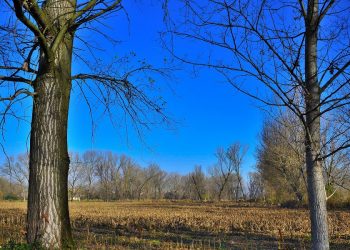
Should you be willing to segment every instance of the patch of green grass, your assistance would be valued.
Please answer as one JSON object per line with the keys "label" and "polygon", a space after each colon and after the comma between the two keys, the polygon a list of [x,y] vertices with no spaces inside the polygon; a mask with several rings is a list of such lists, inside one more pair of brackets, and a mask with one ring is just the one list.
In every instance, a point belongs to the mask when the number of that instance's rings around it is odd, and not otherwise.
{"label": "patch of green grass", "polygon": [[35,244],[19,243],[12,240],[9,240],[5,245],[1,246],[0,247],[1,249],[8,250],[40,250],[42,249],[39,245]]}

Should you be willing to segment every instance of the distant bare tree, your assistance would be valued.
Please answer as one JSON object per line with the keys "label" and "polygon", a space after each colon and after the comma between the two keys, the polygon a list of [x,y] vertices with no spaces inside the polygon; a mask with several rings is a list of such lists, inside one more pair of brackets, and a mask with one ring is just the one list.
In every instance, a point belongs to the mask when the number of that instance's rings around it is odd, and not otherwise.
{"label": "distant bare tree", "polygon": [[215,155],[217,159],[217,163],[211,168],[209,170],[211,177],[214,182],[216,187],[216,191],[219,202],[222,198],[222,197],[224,190],[228,185],[227,185],[230,179],[232,180],[231,175],[232,177],[233,171],[234,171],[233,166],[227,157],[226,151],[222,148],[218,148]]}
{"label": "distant bare tree", "polygon": [[118,164],[118,156],[110,152],[102,152],[96,163],[95,171],[96,177],[97,177],[99,182],[100,196],[103,200],[108,201],[112,199],[113,197],[113,192],[115,191],[114,187],[116,182],[115,179],[119,170],[121,166],[119,165]]}
{"label": "distant bare tree", "polygon": [[241,194],[244,198],[246,196],[245,195],[243,187],[243,179],[241,174],[241,170],[244,157],[248,149],[247,147],[243,146],[238,142],[237,142],[228,147],[227,152],[226,152],[228,160],[230,161],[233,168],[234,175],[236,180],[236,182],[235,193],[236,199],[237,201]]}
{"label": "distant bare tree", "polygon": [[99,154],[95,151],[85,151],[82,157],[83,164],[83,168],[84,182],[86,184],[87,192],[86,198],[89,200],[92,196],[94,184],[95,180],[96,166],[98,162]]}
{"label": "distant bare tree", "polygon": [[174,200],[183,198],[186,191],[185,187],[185,183],[184,176],[182,176],[179,174],[174,173],[170,173],[169,175],[168,173],[165,183],[166,183],[165,190],[165,196],[164,194],[165,199],[174,199]]}
{"label": "distant bare tree", "polygon": [[161,199],[163,194],[163,191],[167,175],[167,173],[161,169],[159,165],[155,164],[152,164],[151,166],[152,172],[157,173],[153,176],[155,177],[151,179],[151,183],[153,191],[153,199]]}
{"label": "distant bare tree", "polygon": [[83,162],[78,153],[71,153],[70,156],[71,162],[70,160],[70,165],[68,177],[68,182],[69,188],[70,198],[71,202],[77,196],[79,187],[83,186],[82,185],[84,173],[83,170]]}
{"label": "distant bare tree", "polygon": [[21,190],[21,195],[24,201],[27,197],[27,191],[29,175],[29,166],[28,162],[29,162],[28,154],[21,154],[16,157],[9,157],[6,162],[2,168],[2,173],[10,178],[10,183],[11,183],[13,179],[20,187],[22,191]]}
{"label": "distant bare tree", "polygon": [[235,199],[238,200],[240,194],[244,194],[243,188],[242,177],[240,172],[242,165],[243,158],[245,154],[247,149],[243,147],[240,143],[233,143],[228,149],[218,148],[215,155],[217,159],[217,162],[209,171],[214,182],[216,186],[217,196],[219,201],[221,200],[225,189],[229,189],[229,182],[235,186],[234,189]]}
{"label": "distant bare tree", "polygon": [[193,193],[194,193],[196,199],[202,201],[205,199],[206,189],[206,179],[205,175],[202,170],[202,168],[200,165],[196,165],[198,166],[195,166],[194,171],[189,174],[188,177],[188,181]]}
{"label": "distant bare tree", "polygon": [[138,193],[138,199],[140,200],[144,190],[145,189],[147,184],[148,184],[160,174],[159,172],[160,172],[159,166],[155,164],[150,164],[147,168],[143,170],[142,179],[139,186],[137,187]]}
{"label": "distant bare tree", "polygon": [[258,172],[250,172],[249,174],[248,187],[248,191],[249,199],[252,200],[256,201],[259,199],[263,199],[264,197],[264,186],[262,177],[260,173]]}
{"label": "distant bare tree", "polygon": [[143,174],[144,174],[140,166],[131,158],[126,156],[122,156],[120,160],[120,166],[122,185],[121,183],[122,193],[122,197],[125,199],[134,199],[138,197],[138,190],[141,185],[142,187],[143,179]]}
{"label": "distant bare tree", "polygon": [[21,195],[21,190],[18,192],[17,188],[12,184],[10,182],[7,178],[0,176],[0,199],[2,199],[6,198],[7,195],[12,194],[17,194]]}
{"label": "distant bare tree", "polygon": [[258,149],[258,169],[262,175],[262,178],[273,188],[280,194],[285,193],[294,195],[299,204],[303,202],[306,186],[305,161],[304,157],[305,153],[303,146],[303,131],[297,119],[288,112],[284,112],[284,113],[265,121],[261,135],[261,144]]}
{"label": "distant bare tree", "polygon": [[[258,168],[267,184],[274,188],[279,194],[288,193],[294,194],[297,201],[301,203],[306,195],[306,188],[307,184],[306,179],[305,155],[304,142],[304,131],[297,117],[291,112],[281,110],[281,112],[274,114],[274,118],[266,120],[261,135],[261,144],[258,150]],[[328,157],[321,160],[320,162],[323,169],[323,173],[327,194],[327,200],[333,196],[343,185],[349,177],[348,156],[348,150],[346,150],[336,152]],[[333,132],[329,125],[329,122],[325,121],[321,131],[321,136],[322,154],[326,155],[334,151],[335,144],[337,139],[333,136]]]}
{"label": "distant bare tree", "polygon": [[[334,196],[338,190],[343,189],[350,190],[349,182],[350,178],[350,165],[349,150],[340,152],[334,154],[322,161],[322,165],[323,169],[326,188],[327,200]],[[326,147],[323,147],[324,153],[332,151],[333,143],[327,143],[330,148]]]}

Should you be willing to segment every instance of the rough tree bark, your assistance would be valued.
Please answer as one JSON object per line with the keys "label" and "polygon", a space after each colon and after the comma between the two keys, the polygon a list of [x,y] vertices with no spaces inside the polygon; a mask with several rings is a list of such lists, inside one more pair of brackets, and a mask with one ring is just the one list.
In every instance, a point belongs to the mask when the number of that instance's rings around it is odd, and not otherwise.
{"label": "rough tree bark", "polygon": [[[32,118],[30,141],[30,167],[28,209],[27,239],[29,243],[38,243],[47,248],[73,248],[73,243],[70,224],[68,205],[68,171],[70,162],[68,153],[67,142],[67,133],[68,115],[71,86],[71,70],[73,39],[73,35],[67,32],[53,55],[52,60],[42,51],[41,52],[37,77],[33,85],[35,93]],[[56,30],[59,31],[61,27],[73,12],[75,8],[70,1],[62,1],[48,0],[46,3],[47,12],[51,20],[57,20],[56,25]],[[51,33],[47,35],[49,41]]]}
{"label": "rough tree bark", "polygon": [[[28,97],[34,97],[30,141],[30,155],[29,194],[27,222],[27,239],[29,243],[37,243],[45,248],[74,248],[71,232],[68,207],[68,181],[69,157],[67,147],[67,132],[70,95],[73,81],[87,103],[92,118],[95,110],[91,110],[90,99],[94,99],[101,105],[108,108],[108,115],[114,120],[113,113],[123,111],[137,130],[151,124],[148,114],[153,113],[159,116],[160,120],[156,122],[167,123],[168,119],[164,113],[164,102],[162,98],[156,95],[148,95],[149,91],[155,89],[150,81],[146,81],[147,77],[143,79],[135,79],[134,75],[141,73],[157,74],[161,76],[167,76],[166,69],[155,68],[142,62],[136,64],[130,68],[125,66],[126,62],[124,57],[115,60],[109,65],[96,64],[94,68],[88,67],[87,72],[80,72],[72,77],[71,71],[73,48],[73,39],[82,26],[89,29],[87,24],[122,10],[121,0],[88,0],[77,4],[77,0],[13,0],[4,2],[4,13],[9,14],[9,22],[1,20],[0,25],[0,38],[10,38],[4,42],[0,41],[0,70],[6,74],[0,76],[0,80],[13,91],[8,96],[0,98],[5,110],[1,115],[0,129],[4,126],[8,110],[15,104]],[[90,30],[97,33],[110,41],[115,39],[92,27]],[[90,58],[82,58],[81,54],[75,53],[77,59],[87,64]],[[100,90],[94,93],[95,86]],[[10,46],[5,45],[11,40]],[[82,42],[88,47],[88,43]],[[39,56],[36,55],[39,48]]]}
{"label": "rough tree bark", "polygon": [[308,11],[306,19],[305,50],[305,68],[306,80],[305,80],[307,91],[305,95],[306,113],[305,154],[307,172],[308,194],[310,214],[311,223],[312,249],[329,249],[328,229],[325,187],[323,177],[321,162],[318,160],[320,151],[320,143],[321,139],[320,132],[321,127],[320,122],[320,101],[321,93],[318,78],[317,49],[318,35],[319,19],[318,0],[313,1],[308,1]]}

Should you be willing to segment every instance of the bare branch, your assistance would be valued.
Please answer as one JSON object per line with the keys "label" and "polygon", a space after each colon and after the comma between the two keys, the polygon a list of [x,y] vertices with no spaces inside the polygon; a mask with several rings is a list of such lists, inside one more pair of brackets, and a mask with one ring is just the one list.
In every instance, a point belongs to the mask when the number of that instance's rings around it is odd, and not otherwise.
{"label": "bare branch", "polygon": [[21,0],[13,0],[14,5],[15,13],[18,19],[27,27],[31,30],[38,39],[42,48],[49,59],[50,61],[51,56],[51,52],[48,46],[47,41],[44,35],[37,26],[33,23],[24,15],[22,7],[22,3]]}
{"label": "bare branch", "polygon": [[88,2],[88,4],[81,10],[77,11],[77,14],[72,21],[76,22],[74,23],[70,26],[70,29],[75,30],[80,26],[83,24],[93,20],[101,16],[106,14],[110,14],[113,11],[117,11],[122,9],[121,2],[121,0],[116,0],[108,6],[106,6],[106,8],[100,10],[96,13],[88,15],[87,16],[80,19],[78,18],[84,15],[86,13],[93,9],[93,7],[97,4],[96,0],[92,0]]}
{"label": "bare branch", "polygon": [[14,82],[19,82],[26,83],[30,85],[32,85],[32,81],[28,79],[22,77],[12,76],[1,76],[0,74],[0,80]]}
{"label": "bare branch", "polygon": [[349,61],[346,63],[339,69],[338,70],[325,84],[321,87],[321,92],[323,92],[338,78],[341,74],[345,72],[345,71],[350,65],[350,61]]}
{"label": "bare branch", "polygon": [[15,99],[19,96],[22,95],[34,97],[33,96],[37,94],[34,92],[30,92],[29,90],[25,89],[20,89],[18,90],[12,95],[8,97],[0,97],[0,101],[11,101]]}

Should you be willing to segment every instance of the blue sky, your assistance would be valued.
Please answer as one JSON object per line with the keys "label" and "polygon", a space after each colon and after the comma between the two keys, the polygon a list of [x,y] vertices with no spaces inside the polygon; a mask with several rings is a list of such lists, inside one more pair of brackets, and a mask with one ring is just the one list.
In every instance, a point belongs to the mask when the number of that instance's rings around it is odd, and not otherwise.
{"label": "blue sky", "polygon": [[[217,147],[226,147],[232,143],[238,141],[250,147],[244,163],[243,173],[247,174],[255,164],[255,148],[258,142],[258,134],[261,128],[263,116],[262,112],[251,99],[236,91],[215,72],[208,69],[199,69],[194,73],[192,67],[175,63],[179,69],[174,71],[172,80],[163,81],[158,79],[157,83],[161,88],[161,94],[167,102],[167,112],[176,122],[175,129],[162,126],[156,127],[149,131],[145,131],[144,135],[141,139],[134,130],[128,129],[127,133],[124,125],[116,128],[112,126],[109,120],[98,115],[95,121],[97,126],[94,132],[94,138],[91,137],[91,123],[88,110],[78,92],[73,93],[70,108],[68,139],[70,151],[77,151],[81,152],[92,149],[113,151],[119,154],[128,154],[143,166],[153,163],[157,163],[164,169],[171,172],[187,173],[193,169],[194,165],[199,164],[206,168],[215,163],[214,153]],[[141,2],[126,3],[126,8],[130,21],[122,13],[117,17],[109,18],[104,21],[108,27],[99,27],[107,32],[111,32],[111,36],[122,42],[116,45],[111,45],[97,35],[87,31],[80,33],[81,37],[90,41],[95,46],[105,50],[94,54],[104,61],[109,61],[110,57],[127,55],[131,50],[141,59],[145,58],[148,62],[156,66],[163,66],[164,58],[172,58],[161,45],[159,32],[164,30],[163,15],[160,4],[156,1],[152,4]],[[5,144],[8,154],[15,154],[25,151],[28,141],[29,124],[21,123],[19,127],[14,121],[9,121]],[[199,48],[191,44],[179,44],[178,51],[183,54],[197,53],[208,48]],[[86,67],[76,62],[72,67],[75,72],[84,71]],[[26,103],[26,112],[30,115],[30,104]]]}

